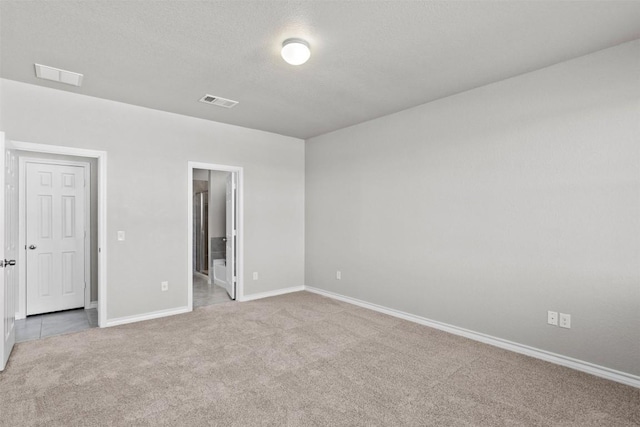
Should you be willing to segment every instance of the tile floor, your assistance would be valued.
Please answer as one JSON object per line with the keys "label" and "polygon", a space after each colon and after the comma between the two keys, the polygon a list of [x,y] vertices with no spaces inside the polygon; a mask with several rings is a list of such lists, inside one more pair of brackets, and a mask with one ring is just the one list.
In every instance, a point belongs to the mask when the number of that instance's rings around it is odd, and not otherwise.
{"label": "tile floor", "polygon": [[23,342],[58,335],[81,331],[98,326],[98,318],[97,309],[87,309],[82,308],[80,309],[30,316],[25,319],[16,321],[16,342]]}
{"label": "tile floor", "polygon": [[217,285],[213,284],[209,285],[206,276],[198,274],[193,274],[193,306],[194,308],[231,301],[225,289]]}
{"label": "tile floor", "polygon": [[[25,319],[16,321],[16,342],[23,342],[58,335],[81,331],[98,326],[98,317],[96,309],[80,309],[30,316]],[[194,274],[193,279],[193,304],[194,308],[231,301],[225,289],[214,284],[208,285],[206,276]]]}

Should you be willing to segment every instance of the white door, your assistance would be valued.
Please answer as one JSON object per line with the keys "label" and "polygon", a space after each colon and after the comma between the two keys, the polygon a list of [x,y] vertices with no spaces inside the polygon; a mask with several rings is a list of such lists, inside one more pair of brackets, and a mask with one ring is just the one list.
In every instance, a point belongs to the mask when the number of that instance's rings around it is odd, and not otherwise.
{"label": "white door", "polygon": [[235,209],[236,192],[235,173],[228,173],[226,185],[226,283],[225,287],[231,299],[235,299],[236,281],[235,255],[236,239],[237,232],[236,232]]}
{"label": "white door", "polygon": [[84,307],[85,301],[85,211],[85,183],[84,168],[79,166],[37,163],[26,163],[26,227],[27,263],[26,267],[27,299],[27,315],[57,311]]}
{"label": "white door", "polygon": [[0,132],[0,152],[4,155],[0,155],[0,167],[3,171],[0,175],[0,181],[5,191],[0,191],[0,264],[4,267],[0,279],[0,319],[2,319],[2,337],[0,341],[0,371],[4,370],[15,342],[15,315],[17,307],[18,283],[17,270],[15,264],[17,253],[18,226],[17,221],[18,216],[17,169],[17,159],[13,150],[5,150],[4,134]]}

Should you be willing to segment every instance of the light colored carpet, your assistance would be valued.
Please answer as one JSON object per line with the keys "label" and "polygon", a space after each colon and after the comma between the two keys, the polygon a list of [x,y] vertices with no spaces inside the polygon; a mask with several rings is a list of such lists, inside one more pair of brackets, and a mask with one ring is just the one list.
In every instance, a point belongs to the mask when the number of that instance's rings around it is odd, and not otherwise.
{"label": "light colored carpet", "polygon": [[7,368],[0,376],[0,424],[14,426],[111,425],[324,426],[529,425],[620,426],[640,424],[640,390],[633,388],[333,300],[305,292],[301,292],[245,303],[226,303],[197,309],[193,313],[105,329],[97,329],[18,344]]}

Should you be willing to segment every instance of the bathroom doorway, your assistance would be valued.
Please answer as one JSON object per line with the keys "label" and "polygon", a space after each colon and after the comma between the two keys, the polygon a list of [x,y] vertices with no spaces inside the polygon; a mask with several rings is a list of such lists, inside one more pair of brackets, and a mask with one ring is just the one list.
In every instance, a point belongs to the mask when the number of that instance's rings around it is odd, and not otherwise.
{"label": "bathroom doorway", "polygon": [[240,268],[242,251],[241,250],[241,168],[189,162],[189,192],[190,196],[189,211],[189,257],[190,261],[188,302],[191,309],[240,299],[241,279]]}

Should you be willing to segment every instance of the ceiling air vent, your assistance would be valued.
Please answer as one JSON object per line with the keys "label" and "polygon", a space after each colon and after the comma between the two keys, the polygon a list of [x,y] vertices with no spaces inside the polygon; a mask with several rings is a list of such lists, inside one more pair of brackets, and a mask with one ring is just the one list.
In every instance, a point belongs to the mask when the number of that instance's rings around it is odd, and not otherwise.
{"label": "ceiling air vent", "polygon": [[238,101],[235,101],[212,95],[207,94],[199,100],[204,103],[219,106],[225,108],[231,108],[238,104]]}
{"label": "ceiling air vent", "polygon": [[75,86],[81,86],[83,78],[83,74],[73,72],[52,67],[39,64],[34,64],[36,73],[36,77],[43,79],[50,80]]}

